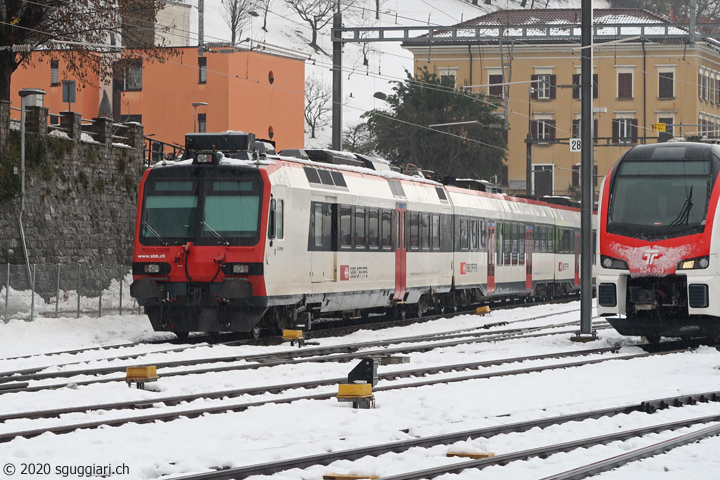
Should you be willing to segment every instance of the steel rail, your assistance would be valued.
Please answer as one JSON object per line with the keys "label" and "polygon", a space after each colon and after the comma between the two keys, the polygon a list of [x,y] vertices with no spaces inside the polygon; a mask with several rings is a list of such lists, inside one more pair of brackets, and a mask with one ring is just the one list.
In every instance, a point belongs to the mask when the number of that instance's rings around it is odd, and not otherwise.
{"label": "steel rail", "polygon": [[542,480],[581,480],[622,466],[628,463],[659,455],[678,447],[693,443],[711,437],[720,435],[720,425],[714,425],[697,431],[682,435],[645,447],[641,448],[613,457],[581,467],[562,473],[543,478]]}
{"label": "steel rail", "polygon": [[[657,433],[669,430],[674,430],[695,425],[720,421],[720,414],[706,416],[645,427],[588,438],[501,455],[485,459],[462,462],[457,464],[431,468],[419,471],[385,477],[382,480],[405,480],[428,479],[447,474],[456,474],[468,469],[475,469],[479,470],[493,465],[506,465],[514,461],[525,460],[534,457],[545,457],[558,453],[565,453],[580,448],[587,448],[616,441],[639,437],[652,433]],[[715,425],[713,432],[720,432],[720,425]]]}
{"label": "steel rail", "polygon": [[[314,455],[269,463],[252,465],[174,478],[178,480],[237,480],[256,475],[269,475],[295,468],[306,468],[316,465],[326,465],[339,460],[354,460],[367,456],[378,456],[388,453],[400,453],[415,447],[428,448],[439,445],[444,445],[475,438],[489,438],[502,434],[526,432],[534,428],[546,428],[550,426],[604,417],[609,417],[637,412],[653,412],[649,405],[669,405],[678,406],[693,405],[700,401],[720,401],[720,391],[700,394],[657,399],[630,405],[614,407],[540,419],[463,431],[358,448]],[[398,476],[397,480],[423,478],[426,470],[402,477]],[[720,420],[720,415],[713,415],[712,419]],[[396,480],[395,476],[382,480]],[[637,429],[629,434],[635,437]],[[466,466],[461,469],[479,467]],[[455,468],[454,465],[443,468]],[[431,476],[436,476],[443,473],[437,473]],[[702,417],[703,421],[708,417]],[[622,435],[628,435],[627,431]]]}
{"label": "steel rail", "polygon": [[[234,404],[226,404],[210,407],[182,410],[130,417],[60,426],[0,434],[0,443],[9,441],[17,437],[31,438],[48,432],[58,434],[85,428],[96,428],[102,425],[115,426],[131,423],[145,423],[159,420],[166,421],[181,417],[192,418],[211,413],[240,412],[252,407],[262,406],[270,403],[279,404],[290,403],[301,400],[326,400],[334,397],[338,394],[334,391],[301,396],[262,400],[257,402]],[[626,360],[649,356],[683,352],[646,353],[603,359],[597,359],[584,362],[574,362],[508,371],[475,374],[455,377],[424,380],[397,385],[380,386],[373,389],[374,392],[398,390],[422,386],[453,383],[458,382],[532,373],[589,365],[614,360]],[[202,395],[203,398],[221,398],[231,396],[259,394],[270,392],[275,393],[290,389],[312,388],[345,382],[345,377],[326,380],[271,386],[254,387],[232,391],[208,393]],[[156,398],[133,402],[135,406],[150,406],[164,400]],[[383,374],[382,379],[398,378],[406,374],[402,371]],[[410,372],[407,376],[417,376],[417,370]],[[178,402],[184,397],[188,400],[190,396],[174,397]],[[429,367],[428,370],[437,370],[439,367]],[[89,409],[96,409],[101,406],[90,406]]]}
{"label": "steel rail", "polygon": [[[566,322],[559,324],[546,326],[519,328],[492,332],[488,331],[472,333],[439,333],[431,336],[425,335],[392,339],[383,341],[372,341],[304,349],[296,349],[260,355],[235,355],[153,363],[158,368],[170,368],[215,363],[248,361],[246,362],[257,362],[256,366],[243,368],[258,368],[278,359],[295,359],[309,357],[316,357],[313,361],[322,361],[319,357],[339,353],[356,352],[362,348],[387,346],[402,343],[410,343],[431,342],[456,338],[463,339],[456,342],[448,342],[438,345],[442,347],[464,344],[502,340],[512,338],[532,338],[531,335],[518,336],[525,333],[556,328],[563,326],[576,324],[578,322]],[[125,371],[128,365],[115,366],[80,370],[70,370],[55,372],[40,372],[50,366],[32,368],[21,371],[0,373],[0,384],[11,382],[22,382],[54,378],[66,378],[82,375],[103,375]],[[409,351],[423,351],[419,349],[404,348],[399,350],[386,350],[386,352]],[[69,364],[55,365],[55,369],[79,364],[74,362]],[[59,388],[63,385],[53,385],[40,388]],[[568,332],[551,332],[547,335],[563,333]],[[131,355],[130,358],[136,358],[142,355]],[[431,344],[431,348],[438,348]],[[102,381],[98,380],[93,383]]]}
{"label": "steel rail", "polygon": [[[620,347],[605,347],[601,348],[567,352],[561,352],[521,357],[471,362],[459,364],[419,368],[378,374],[378,379],[387,380],[474,369],[511,363],[519,363],[527,361],[572,357],[615,352]],[[168,397],[153,398],[152,403],[162,403],[166,405],[174,405],[199,399],[231,398],[246,395],[255,395],[270,392],[279,393],[286,390],[297,388],[308,389],[345,382],[345,378],[334,379],[279,385],[253,387],[240,389],[219,391]],[[113,410],[125,408],[136,408],[138,404],[143,405],[147,404],[146,400],[136,400],[104,404],[87,405],[40,411],[0,414],[0,422],[16,419],[26,418],[51,418],[70,413],[86,412],[92,410]],[[263,366],[277,366],[270,363]],[[177,372],[178,376],[184,372]],[[376,391],[381,388],[377,386]],[[210,370],[214,372],[219,370]]]}
{"label": "steel rail", "polygon": [[[255,369],[273,366],[298,364],[302,363],[345,362],[355,359],[370,357],[384,357],[396,354],[429,351],[434,349],[476,343],[496,342],[500,340],[525,339],[558,334],[573,334],[574,330],[569,331],[527,335],[499,334],[490,338],[469,339],[467,335],[461,335],[462,340],[430,344],[412,347],[400,347],[375,351],[364,351],[345,354],[335,354],[324,349],[317,349],[311,352],[306,349],[305,353],[312,353],[319,356],[307,357],[296,359],[284,360],[285,355],[280,355],[278,360],[262,361],[261,357],[217,357],[225,362],[240,361],[254,359],[256,363],[236,365],[221,367],[215,366],[203,369],[188,370],[163,373],[162,377],[170,377],[184,375]],[[46,378],[71,377],[81,375],[92,375],[116,373],[124,371],[128,366],[106,367],[99,369],[71,371],[57,373],[53,372],[24,376],[7,377],[7,379],[0,379],[0,387],[6,382],[18,382]],[[28,386],[27,382],[18,383],[18,388],[0,388],[1,393],[34,392],[43,390],[63,388],[71,384],[75,386],[85,386],[95,384],[125,381],[125,377],[113,377],[107,378],[47,385],[33,386]],[[193,360],[156,363],[155,367],[166,368],[211,363],[202,359],[198,362]],[[347,345],[336,347],[328,347],[329,350],[337,351],[358,350]],[[267,357],[272,358],[272,354]],[[606,347],[611,349],[615,347]]]}

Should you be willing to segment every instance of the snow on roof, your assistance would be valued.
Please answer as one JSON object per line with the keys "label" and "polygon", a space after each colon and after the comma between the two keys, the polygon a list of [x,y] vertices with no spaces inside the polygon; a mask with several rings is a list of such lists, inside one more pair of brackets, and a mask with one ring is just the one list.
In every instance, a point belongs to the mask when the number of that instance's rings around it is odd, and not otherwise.
{"label": "snow on roof", "polygon": [[[456,36],[449,30],[433,32],[433,39],[437,41],[445,38],[456,40],[466,37],[478,38],[480,36],[497,37],[501,31],[504,36],[511,37],[515,36],[532,37],[537,36],[539,40],[556,39],[564,37],[577,37],[581,35],[580,28],[559,28],[564,26],[581,24],[581,9],[520,9],[518,10],[500,10],[457,24]],[[642,32],[640,28],[623,27],[620,32],[624,35],[638,35],[642,33],[649,35],[687,35],[687,30],[673,27],[666,30],[667,25],[671,23],[667,18],[643,9],[633,8],[626,9],[610,8],[610,9],[593,9],[593,22],[596,28],[596,36],[618,36],[618,25],[628,25],[639,24],[650,25],[657,24],[658,28],[645,28]],[[559,25],[557,29],[546,29],[546,25]],[[492,28],[477,30],[477,26],[487,26]],[[497,29],[503,26],[516,28]],[[538,25],[537,29],[529,28],[534,25]],[[602,25],[607,25],[607,28],[597,28]],[[417,39],[427,38],[426,34]]]}

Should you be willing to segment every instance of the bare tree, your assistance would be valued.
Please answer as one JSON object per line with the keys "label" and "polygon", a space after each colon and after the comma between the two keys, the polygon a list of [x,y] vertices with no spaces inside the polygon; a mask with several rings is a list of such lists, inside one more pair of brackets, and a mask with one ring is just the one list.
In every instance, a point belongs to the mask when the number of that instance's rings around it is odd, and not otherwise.
{"label": "bare tree", "polygon": [[[145,62],[152,58],[167,58],[174,54],[167,49],[155,48],[152,44],[154,37],[148,30],[154,28],[157,13],[166,3],[162,0],[72,0],[36,0],[32,2],[23,0],[3,0],[0,4],[0,45],[9,47],[0,49],[0,100],[10,100],[12,74],[23,62],[29,62],[31,57],[26,52],[40,47],[53,49],[53,55],[63,60],[69,74],[83,83],[91,84],[98,71],[101,72],[102,80],[108,80],[114,69],[108,68],[108,56],[99,54],[107,50],[97,45],[107,45],[111,39],[122,38],[130,46],[147,48],[144,52]],[[127,60],[136,61],[131,51],[122,55],[121,62]]]}
{"label": "bare tree", "polygon": [[221,16],[231,30],[231,42],[234,46],[241,37],[243,28],[250,23],[251,19],[249,12],[255,10],[255,2],[252,0],[222,0]]}
{"label": "bare tree", "polygon": [[305,103],[304,114],[305,120],[310,130],[311,138],[316,138],[316,130],[326,126],[330,123],[328,116],[332,109],[332,90],[320,80],[314,77],[311,77],[305,80]]}
{"label": "bare tree", "polygon": [[[337,0],[285,0],[286,4],[293,8],[304,21],[311,27],[312,35],[310,46],[316,49],[320,49],[317,40],[318,31],[324,28],[332,21],[334,12],[336,11]],[[345,10],[354,4],[355,0],[345,0],[341,2],[341,11]]]}
{"label": "bare tree", "polygon": [[262,29],[267,32],[267,18],[271,4],[272,0],[256,0],[255,5],[262,11],[263,17],[263,24]]}

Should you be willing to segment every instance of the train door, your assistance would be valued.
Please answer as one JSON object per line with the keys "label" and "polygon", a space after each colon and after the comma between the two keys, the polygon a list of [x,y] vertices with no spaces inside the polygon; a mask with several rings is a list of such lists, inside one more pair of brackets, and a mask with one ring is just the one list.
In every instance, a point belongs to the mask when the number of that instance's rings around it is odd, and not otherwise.
{"label": "train door", "polygon": [[393,301],[403,301],[406,293],[406,247],[407,249],[406,234],[407,210],[405,204],[397,204],[395,212],[395,288]]}
{"label": "train door", "polygon": [[525,243],[526,263],[525,261],[526,269],[526,290],[533,290],[532,267],[532,257],[534,245],[534,238],[533,227],[527,224],[525,232]]}
{"label": "train door", "polygon": [[574,286],[579,288],[580,282],[580,253],[581,237],[579,231],[574,231],[574,258],[575,262],[574,269]]}
{"label": "train door", "polygon": [[495,228],[495,224],[488,223],[487,226],[487,293],[495,293],[495,244],[496,246]]}
{"label": "train door", "polygon": [[336,261],[337,257],[333,242],[333,210],[334,204],[327,201],[332,199],[323,198],[323,201],[319,201],[313,200],[311,204],[310,235],[309,241],[311,282],[316,283],[332,282],[336,281],[337,271]]}

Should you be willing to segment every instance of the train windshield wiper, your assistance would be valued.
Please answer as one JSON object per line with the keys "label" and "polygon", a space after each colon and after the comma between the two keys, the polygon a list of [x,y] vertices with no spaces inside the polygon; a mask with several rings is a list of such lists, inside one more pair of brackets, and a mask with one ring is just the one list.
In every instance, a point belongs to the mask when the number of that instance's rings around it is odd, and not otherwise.
{"label": "train windshield wiper", "polygon": [[220,234],[204,221],[201,221],[202,225],[206,227],[217,239],[225,245],[228,246],[230,245],[230,242],[229,242],[223,238]]}
{"label": "train windshield wiper", "polygon": [[147,223],[147,221],[142,221],[142,225],[149,231],[159,240],[161,241],[163,245],[167,246],[168,244],[158,232]]}
{"label": "train windshield wiper", "polygon": [[687,225],[689,220],[689,215],[691,210],[693,206],[692,197],[693,191],[693,187],[691,186],[688,196],[685,201],[681,210],[679,214],[675,220],[668,225],[671,227],[675,227],[679,226],[683,224]]}

